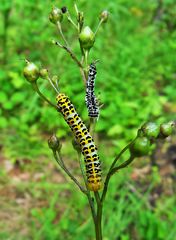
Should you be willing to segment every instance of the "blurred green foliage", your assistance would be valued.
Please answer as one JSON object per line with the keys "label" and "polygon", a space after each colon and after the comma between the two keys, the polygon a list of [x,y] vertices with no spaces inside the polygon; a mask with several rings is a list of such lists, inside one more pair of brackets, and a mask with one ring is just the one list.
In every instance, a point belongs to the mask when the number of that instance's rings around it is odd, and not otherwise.
{"label": "blurred green foliage", "polygon": [[[156,120],[160,122],[166,119],[176,119],[176,73],[175,69],[176,63],[176,9],[175,0],[151,0],[147,1],[129,0],[116,0],[92,1],[81,0],[77,2],[80,9],[85,12],[85,24],[95,30],[98,22],[98,18],[100,10],[107,9],[110,13],[109,21],[100,29],[89,61],[100,59],[100,63],[96,65],[98,70],[96,85],[96,92],[100,94],[100,101],[104,104],[96,128],[97,132],[105,139],[110,139],[115,148],[120,147],[127,141],[134,137],[137,128],[147,120]],[[70,12],[74,14],[72,1],[66,0],[62,1],[44,1],[0,0],[0,119],[0,142],[4,147],[4,153],[13,160],[17,158],[34,158],[42,154],[48,155],[47,147],[43,140],[47,134],[56,131],[58,136],[65,138],[70,132],[64,120],[35,94],[22,75],[24,64],[23,58],[27,58],[40,66],[47,67],[51,73],[60,76],[60,89],[70,97],[83,119],[88,120],[84,99],[85,94],[79,70],[67,54],[62,50],[51,44],[52,39],[60,39],[54,26],[48,20],[48,15],[52,6],[61,4],[68,7]],[[112,236],[121,240],[129,240],[134,233],[137,239],[173,240],[176,229],[174,218],[175,209],[174,204],[174,199],[165,199],[165,206],[158,206],[157,211],[146,208],[145,201],[139,201],[139,197],[129,192],[128,188],[123,187],[129,176],[124,181],[124,175],[119,175],[118,181],[112,183],[112,187],[108,197],[108,205],[104,208],[107,215],[105,220],[105,240]],[[92,239],[91,230],[91,218],[87,218],[83,225],[80,225],[85,217],[83,210],[86,206],[85,199],[73,194],[73,200],[58,222],[53,224],[56,214],[55,209],[57,201],[57,196],[53,194],[48,208],[32,209],[30,214],[36,219],[31,223],[32,233],[32,239],[63,239],[57,236],[64,236],[68,239],[88,239]],[[65,18],[63,22],[63,30],[75,53],[79,54],[77,36]],[[44,80],[40,80],[42,91],[55,103],[55,94]],[[20,237],[13,238],[7,233],[0,232],[0,239],[20,239]],[[36,226],[36,220],[38,225],[42,227],[39,232]],[[46,187],[47,183],[43,180],[42,184]],[[79,202],[79,206],[75,206],[75,202]],[[147,199],[147,192],[143,197]],[[129,228],[136,232],[131,233]],[[80,222],[75,222],[76,217]],[[59,191],[63,190],[62,186]]]}
{"label": "blurred green foliage", "polygon": [[[109,22],[100,29],[94,48],[91,52],[91,61],[99,58],[96,90],[100,95],[101,101],[104,105],[96,129],[106,137],[130,140],[134,136],[137,127],[147,120],[156,119],[163,120],[167,117],[164,111],[168,104],[170,112],[175,112],[175,72],[176,58],[174,53],[176,32],[174,30],[175,23],[174,12],[175,6],[174,1],[163,1],[162,6],[158,5],[160,1],[149,1],[142,3],[136,0],[130,1],[126,0],[116,1],[110,1],[106,0],[102,2],[86,1],[78,1],[80,9],[85,11],[85,23],[95,30],[98,22],[98,16],[101,9],[108,9],[110,16]],[[84,101],[84,90],[79,70],[66,53],[50,43],[52,39],[58,39],[57,31],[48,20],[48,13],[53,5],[58,5],[57,1],[38,1],[13,1],[5,1],[1,6],[1,25],[0,29],[1,39],[1,58],[0,81],[2,82],[0,96],[1,111],[0,124],[0,129],[13,129],[28,133],[30,127],[34,131],[40,130],[44,132],[57,131],[60,137],[66,136],[69,130],[63,120],[59,118],[57,113],[51,109],[34,94],[30,85],[25,82],[22,72],[25,57],[41,66],[47,67],[51,73],[60,76],[60,89],[70,97],[85,121],[88,119]],[[75,52],[79,54],[79,45],[74,31],[65,18],[63,22],[64,32]],[[41,83],[41,88],[55,103],[55,94],[43,79]],[[63,1],[63,5],[67,6],[72,14],[74,5],[68,1]]]}

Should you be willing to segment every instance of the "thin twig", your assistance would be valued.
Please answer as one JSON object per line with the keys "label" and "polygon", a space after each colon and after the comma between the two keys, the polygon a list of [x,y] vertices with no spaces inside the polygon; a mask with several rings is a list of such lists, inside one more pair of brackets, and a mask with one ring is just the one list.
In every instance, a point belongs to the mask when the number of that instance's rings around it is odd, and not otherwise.
{"label": "thin twig", "polygon": [[99,22],[99,23],[95,32],[95,37],[97,33],[102,23],[103,23],[103,19],[102,18]]}
{"label": "thin twig", "polygon": [[80,68],[83,68],[83,66],[79,60],[77,58],[70,48],[68,48],[68,47],[61,44],[57,41],[54,41],[55,44],[61,48],[65,49],[70,55],[71,57],[77,64]]}
{"label": "thin twig", "polygon": [[131,144],[134,140],[131,142],[123,149],[122,150],[115,158],[112,164],[111,163],[111,167],[110,167],[105,180],[104,185],[103,194],[102,192],[101,201],[103,202],[105,198],[107,191],[110,178],[112,175],[112,173],[111,172],[117,162],[125,151],[127,151],[127,150]]}
{"label": "thin twig", "polygon": [[102,215],[103,203],[101,201],[100,196],[98,192],[94,192],[95,197],[97,205],[97,215],[95,228],[96,234],[96,239],[98,240],[102,240],[102,229],[101,225],[102,219]]}
{"label": "thin twig", "polygon": [[57,25],[57,27],[62,38],[68,48],[69,48],[69,45],[63,33],[61,24],[58,20]]}
{"label": "thin twig", "polygon": [[78,30],[78,27],[72,19],[69,12],[67,10],[67,18],[70,23]]}
{"label": "thin twig", "polygon": [[37,85],[37,83],[33,83],[32,86],[34,90],[35,91],[36,91],[39,96],[51,106],[55,108],[57,111],[58,109],[56,105],[55,105],[51,102],[49,101],[51,100],[49,100],[42,94]]}
{"label": "thin twig", "polygon": [[127,167],[134,159],[134,156],[130,156],[130,158],[120,165],[116,167],[115,167],[111,170],[109,174],[110,174],[111,177],[114,173],[115,173],[120,169]]}
{"label": "thin twig", "polygon": [[61,154],[59,152],[53,151],[53,154],[55,159],[60,166],[65,172],[75,183],[84,194],[86,194],[86,190],[82,187],[78,181],[70,172],[65,165],[63,160],[62,159]]}

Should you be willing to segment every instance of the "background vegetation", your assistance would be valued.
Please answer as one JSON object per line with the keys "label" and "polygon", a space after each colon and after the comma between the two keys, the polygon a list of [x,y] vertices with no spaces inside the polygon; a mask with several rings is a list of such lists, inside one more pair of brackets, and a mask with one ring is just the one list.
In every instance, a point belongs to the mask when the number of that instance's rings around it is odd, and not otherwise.
{"label": "background vegetation", "polygon": [[[48,20],[48,15],[53,4],[59,7],[66,6],[74,14],[72,1],[44,1],[0,0],[0,129],[0,228],[0,239],[76,239],[93,239],[91,220],[85,199],[57,168],[47,147],[47,138],[54,131],[63,141],[63,153],[67,163],[79,178],[80,173],[77,167],[76,156],[71,145],[72,136],[64,120],[35,94],[22,75],[24,64],[23,58],[27,58],[41,66],[47,67],[54,74],[58,75],[60,79],[60,89],[69,95],[86,123],[88,119],[84,101],[84,90],[79,71],[72,61],[64,51],[51,44],[52,39],[58,39],[58,32]],[[175,120],[176,112],[176,53],[176,5],[174,0],[151,0],[147,1],[131,0],[115,0],[93,1],[77,0],[78,8],[85,12],[86,23],[95,31],[98,21],[98,16],[101,10],[106,9],[110,12],[110,18],[107,24],[100,30],[91,56],[92,60],[99,59],[96,89],[103,104],[100,117],[96,127],[98,144],[104,172],[112,159],[127,142],[134,137],[139,126],[147,120],[162,122],[171,119]],[[107,197],[105,209],[104,228],[105,240],[113,239],[130,240],[146,239],[173,240],[176,233],[176,207],[175,191],[173,182],[175,178],[175,146],[173,137],[166,145],[159,144],[157,152],[148,159],[139,159],[130,169],[122,171],[111,181],[111,189]],[[62,27],[74,50],[78,54],[79,48],[75,33],[65,19]],[[55,95],[43,79],[41,90],[55,102]]]}

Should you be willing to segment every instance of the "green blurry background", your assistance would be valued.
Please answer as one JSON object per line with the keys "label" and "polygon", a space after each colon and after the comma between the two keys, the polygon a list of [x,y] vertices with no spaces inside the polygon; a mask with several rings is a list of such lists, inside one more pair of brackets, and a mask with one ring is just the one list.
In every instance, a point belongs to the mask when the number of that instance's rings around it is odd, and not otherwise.
{"label": "green blurry background", "polygon": [[[47,67],[51,73],[59,76],[60,82],[60,89],[70,97],[84,121],[88,121],[87,112],[84,101],[85,94],[79,70],[67,54],[62,50],[51,44],[51,39],[60,40],[56,29],[48,20],[48,15],[53,5],[60,7],[67,6],[75,19],[73,2],[68,0],[59,1],[39,0],[35,1],[9,0],[0,0],[0,167],[0,239],[6,240],[41,239],[51,240],[60,239],[76,240],[85,239],[94,239],[93,227],[90,214],[86,200],[72,183],[58,168],[47,146],[47,139],[55,131],[62,141],[63,145],[62,151],[67,164],[76,176],[80,179],[80,172],[74,151],[71,144],[72,136],[68,127],[60,115],[39,98],[33,91],[22,75],[22,71],[25,64],[23,59],[27,58],[39,66]],[[147,120],[161,122],[176,118],[176,5],[175,0],[105,0],[101,1],[87,0],[78,0],[78,8],[85,13],[85,25],[89,25],[95,32],[100,11],[106,9],[110,12],[109,22],[100,29],[93,49],[90,55],[90,61],[100,59],[97,69],[96,91],[104,105],[96,127],[98,144],[105,174],[113,158],[126,143],[134,137],[139,126]],[[173,156],[175,148],[174,137],[165,144],[159,144],[158,149],[150,158],[137,159],[131,168],[121,171],[112,179],[104,210],[104,240],[174,240],[176,233],[176,201],[174,193],[175,165],[175,157],[171,158],[171,149]],[[78,41],[75,31],[65,18],[63,22],[63,30],[75,53],[80,57]],[[55,93],[44,80],[39,80],[41,89],[51,100],[55,101]]]}

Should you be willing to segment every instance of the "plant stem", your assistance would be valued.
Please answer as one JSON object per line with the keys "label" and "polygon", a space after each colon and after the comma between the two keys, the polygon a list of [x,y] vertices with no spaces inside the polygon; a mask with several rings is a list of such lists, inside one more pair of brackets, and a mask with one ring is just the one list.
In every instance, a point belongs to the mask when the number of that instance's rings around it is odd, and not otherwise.
{"label": "plant stem", "polygon": [[69,48],[69,45],[63,33],[62,28],[60,22],[57,22],[57,27],[62,38],[68,48]]}
{"label": "plant stem", "polygon": [[81,63],[77,58],[75,54],[73,53],[71,49],[66,46],[65,46],[61,44],[57,41],[54,41],[55,44],[61,48],[65,49],[70,55],[71,57],[76,63],[80,68],[84,68],[83,67]]}
{"label": "plant stem", "polygon": [[51,102],[49,102],[51,101],[47,99],[40,91],[37,85],[37,83],[32,83],[32,86],[35,92],[36,91],[37,92],[39,96],[51,106],[55,108],[57,111],[58,109],[56,105],[55,105]]}
{"label": "plant stem", "polygon": [[67,10],[67,18],[70,23],[78,30],[78,27],[72,19],[69,12]]}
{"label": "plant stem", "polygon": [[103,205],[102,203],[98,192],[94,192],[95,197],[97,205],[97,214],[95,228],[96,236],[96,240],[102,240],[102,229],[101,225],[102,219],[102,211]]}
{"label": "plant stem", "polygon": [[127,167],[134,159],[134,156],[130,156],[130,158],[120,165],[112,169],[110,173],[111,176],[120,169]]}
{"label": "plant stem", "polygon": [[115,165],[122,155],[129,147],[131,143],[131,142],[123,149],[122,150],[116,157],[111,165],[111,166],[108,172],[104,183],[104,187],[103,192],[101,198],[101,202],[103,202],[106,196],[107,191],[110,178],[112,176],[111,172]]}
{"label": "plant stem", "polygon": [[102,23],[103,23],[103,19],[102,18],[99,22],[99,23],[95,32],[95,37],[97,33]]}
{"label": "plant stem", "polygon": [[75,183],[84,194],[86,194],[86,191],[80,184],[77,180],[70,172],[65,165],[63,159],[62,161],[62,157],[60,153],[60,152],[53,151],[53,154],[55,159],[60,166],[64,171]]}

